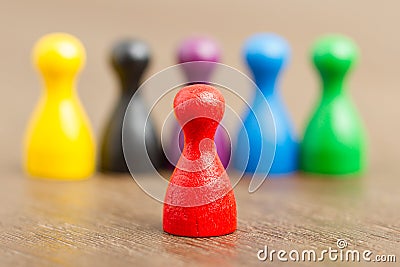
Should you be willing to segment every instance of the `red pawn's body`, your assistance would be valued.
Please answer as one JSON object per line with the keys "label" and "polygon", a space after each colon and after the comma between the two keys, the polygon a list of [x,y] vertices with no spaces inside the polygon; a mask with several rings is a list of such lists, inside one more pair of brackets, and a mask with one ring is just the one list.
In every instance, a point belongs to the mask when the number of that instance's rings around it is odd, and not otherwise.
{"label": "red pawn's body", "polygon": [[221,93],[211,86],[198,84],[185,87],[179,91],[174,100],[175,115],[182,126],[185,137],[184,149],[176,167],[171,177],[165,198],[163,216],[163,229],[168,233],[181,236],[198,237],[220,236],[231,233],[236,230],[237,223],[236,214],[236,204],[229,178],[216,152],[213,140],[216,130],[223,116],[225,106],[224,99]]}

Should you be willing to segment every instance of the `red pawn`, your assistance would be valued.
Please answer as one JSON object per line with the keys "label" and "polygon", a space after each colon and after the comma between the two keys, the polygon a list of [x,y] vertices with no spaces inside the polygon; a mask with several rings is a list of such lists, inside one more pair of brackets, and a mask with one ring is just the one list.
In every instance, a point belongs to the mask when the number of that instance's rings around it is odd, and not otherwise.
{"label": "red pawn", "polygon": [[181,89],[174,98],[174,109],[176,118],[182,126],[185,138],[182,154],[172,175],[165,197],[163,213],[163,227],[164,231],[174,235],[193,237],[204,237],[225,235],[234,232],[237,226],[237,216],[235,199],[229,178],[216,152],[213,138],[224,113],[225,102],[221,93],[212,86],[201,84],[195,84]]}

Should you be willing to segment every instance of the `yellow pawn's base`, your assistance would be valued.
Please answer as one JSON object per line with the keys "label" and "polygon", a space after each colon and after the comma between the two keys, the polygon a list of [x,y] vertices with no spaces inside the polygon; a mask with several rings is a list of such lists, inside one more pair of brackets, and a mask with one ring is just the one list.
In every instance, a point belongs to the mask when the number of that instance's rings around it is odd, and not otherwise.
{"label": "yellow pawn's base", "polygon": [[94,170],[83,173],[71,172],[69,169],[69,172],[59,173],[57,169],[57,171],[52,169],[46,169],[46,170],[34,168],[28,166],[27,168],[26,166],[26,172],[31,178],[38,179],[54,180],[63,181],[76,181],[89,179],[93,174]]}
{"label": "yellow pawn's base", "polygon": [[31,155],[25,166],[25,170],[28,175],[35,178],[42,178],[51,180],[72,181],[84,180],[92,176],[95,170],[95,167],[93,163],[95,159],[83,159],[78,156],[74,158],[58,157],[35,156],[31,152]]}
{"label": "yellow pawn's base", "polygon": [[92,176],[90,175],[82,177],[58,177],[52,176],[46,173],[35,172],[32,170],[28,172],[29,178],[36,180],[41,180],[60,181],[66,181],[64,182],[71,181],[82,181],[87,180]]}

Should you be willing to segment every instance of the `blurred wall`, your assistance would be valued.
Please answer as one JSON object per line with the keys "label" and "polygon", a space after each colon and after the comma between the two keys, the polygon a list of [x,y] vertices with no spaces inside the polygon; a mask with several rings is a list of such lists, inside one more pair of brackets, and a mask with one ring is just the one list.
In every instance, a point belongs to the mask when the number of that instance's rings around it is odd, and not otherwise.
{"label": "blurred wall", "polygon": [[380,153],[371,153],[373,164],[383,169],[388,163],[385,158],[395,158],[397,140],[399,109],[397,104],[399,96],[398,79],[400,56],[398,45],[400,38],[397,28],[400,23],[399,13],[400,1],[325,0],[279,1],[263,1],[259,0],[239,1],[224,0],[216,1],[174,1],[82,0],[56,1],[52,0],[18,1],[2,1],[0,5],[0,22],[1,41],[0,45],[1,127],[1,146],[0,161],[4,168],[13,168],[19,164],[21,156],[21,142],[27,122],[41,92],[41,84],[38,76],[32,67],[30,55],[33,44],[41,35],[56,31],[70,32],[80,38],[87,49],[87,65],[80,77],[78,85],[79,93],[98,137],[105,119],[116,99],[118,92],[117,84],[107,62],[110,47],[119,38],[129,36],[138,37],[148,42],[152,48],[153,58],[147,77],[175,63],[175,48],[181,39],[196,33],[208,34],[220,42],[223,49],[223,62],[247,73],[240,52],[244,39],[255,32],[271,31],[286,37],[292,48],[292,60],[282,78],[282,92],[299,134],[318,95],[319,82],[309,61],[309,47],[320,34],[338,32],[351,36],[358,44],[361,50],[361,59],[349,82],[352,95],[368,129],[372,146],[370,150],[379,149]]}

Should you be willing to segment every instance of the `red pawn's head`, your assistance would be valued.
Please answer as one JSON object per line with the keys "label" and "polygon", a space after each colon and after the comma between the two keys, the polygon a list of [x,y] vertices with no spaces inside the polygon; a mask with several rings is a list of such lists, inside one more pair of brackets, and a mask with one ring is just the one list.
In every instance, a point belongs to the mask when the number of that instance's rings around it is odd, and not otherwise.
{"label": "red pawn's head", "polygon": [[222,119],[224,113],[225,105],[224,98],[220,91],[210,85],[200,84],[194,84],[183,88],[176,94],[174,101],[174,109],[176,118],[183,127],[187,124],[196,123],[200,118],[200,121],[208,121],[213,124],[218,124]]}

